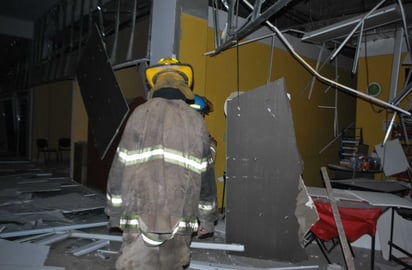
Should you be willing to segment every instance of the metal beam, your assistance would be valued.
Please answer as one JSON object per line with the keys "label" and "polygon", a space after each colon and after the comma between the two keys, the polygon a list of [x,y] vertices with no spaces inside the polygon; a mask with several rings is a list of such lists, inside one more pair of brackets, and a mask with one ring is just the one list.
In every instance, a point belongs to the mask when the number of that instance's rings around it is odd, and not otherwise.
{"label": "metal beam", "polygon": [[409,94],[412,90],[412,81],[405,86],[403,90],[400,91],[396,97],[392,99],[390,103],[395,105],[399,105]]}
{"label": "metal beam", "polygon": [[[270,7],[263,13],[259,16],[252,16],[253,18],[242,25],[239,29],[232,33],[229,33],[229,39],[225,40],[225,43],[220,47],[215,49],[215,53],[217,54],[231,47],[235,44],[240,40],[246,37],[261,26],[262,22],[263,23],[272,16],[292,1],[293,0],[278,0]],[[230,22],[229,20],[231,16],[229,14],[228,19],[228,26]],[[246,1],[242,1],[249,5],[251,4]],[[228,13],[231,14],[232,10],[229,10]],[[252,12],[254,12],[254,9],[252,5]]]}
{"label": "metal beam", "polygon": [[397,92],[399,77],[399,71],[401,63],[402,44],[402,40],[404,33],[403,28],[400,28],[396,33],[395,37],[394,48],[393,58],[392,65],[391,81],[390,82],[389,95],[388,100],[390,101],[397,96]]}
{"label": "metal beam", "polygon": [[347,240],[342,221],[337,204],[337,200],[335,199],[330,181],[326,167],[321,167],[321,171],[326,188],[326,189],[331,206],[333,215],[336,225],[339,237],[341,247],[342,247],[344,257],[347,269],[352,270],[356,270],[355,266],[353,256],[350,249],[348,240]]}
{"label": "metal beam", "polygon": [[359,32],[359,35],[356,50],[354,58],[352,70],[352,74],[356,74],[357,70],[358,63],[360,51],[361,49],[362,40],[364,29],[364,23],[362,23],[361,28]]}
{"label": "metal beam", "polygon": [[[277,35],[281,41],[296,59],[299,62],[311,73],[315,76],[321,81],[331,86],[344,91],[349,92],[355,95],[373,103],[383,107],[397,111],[407,116],[411,116],[410,112],[399,107],[393,104],[386,102],[357,90],[341,84],[337,82],[323,76],[308,63],[295,51],[293,47],[286,38],[283,34],[276,26],[272,25],[267,22],[271,30],[275,32],[275,34],[267,35],[263,37],[252,40],[250,40],[233,44],[226,49],[242,45],[248,44],[254,41],[269,37],[272,35]],[[204,55],[212,56],[216,55],[219,51],[214,50],[204,53]]]}
{"label": "metal beam", "polygon": [[376,10],[366,16],[364,15],[357,16],[350,19],[345,20],[307,33],[302,37],[302,41],[306,41],[316,43],[320,43],[344,37],[348,35],[354,28],[358,28],[363,20],[365,30],[371,29],[402,20],[401,19],[401,14],[398,5],[394,4],[389,6]]}
{"label": "metal beam", "polygon": [[53,227],[38,229],[10,232],[2,233],[0,234],[0,238],[7,238],[25,236],[29,235],[42,234],[52,232],[58,232],[71,230],[80,229],[91,228],[98,227],[107,226],[108,222],[106,220],[105,222],[101,222],[84,224],[78,224],[70,226],[65,226]]}
{"label": "metal beam", "polygon": [[221,42],[219,35],[219,18],[218,14],[217,1],[219,0],[213,0],[213,18],[215,30],[214,29],[215,39],[215,48],[220,47]]}
{"label": "metal beam", "polygon": [[[191,246],[191,248],[210,249],[218,250],[237,251],[244,251],[244,246],[239,244],[228,244],[214,243],[198,242],[192,241]],[[101,234],[97,234],[83,233],[73,232],[72,234],[71,232],[71,237],[80,238],[93,239],[108,240],[112,241],[121,242],[122,240],[122,236],[118,236]]]}
{"label": "metal beam", "polygon": [[47,237],[41,239],[37,241],[31,242],[34,243],[42,245],[49,245],[59,241],[64,240],[70,237],[70,233],[66,232],[62,233],[57,233]]}
{"label": "metal beam", "polygon": [[308,63],[295,51],[293,47],[288,41],[283,34],[279,31],[277,27],[274,27],[273,29],[280,39],[285,45],[292,54],[306,69],[317,77],[321,81],[339,89],[352,93],[359,97],[363,98],[371,102],[381,106],[385,108],[389,108],[404,114],[411,117],[411,113],[399,107],[381,100],[366,94],[362,92],[344,85],[325,77],[320,74]]}
{"label": "metal beam", "polygon": [[130,31],[129,42],[128,50],[126,58],[127,61],[130,61],[132,58],[132,52],[134,41],[134,37],[136,26],[137,5],[137,0],[133,0],[133,9],[131,13],[131,19],[130,17],[132,24]]}
{"label": "metal beam", "polygon": [[208,249],[218,250],[235,251],[243,252],[244,250],[244,246],[239,244],[229,244],[215,243],[197,242],[193,241],[190,246],[191,248]]}
{"label": "metal beam", "polygon": [[75,256],[79,256],[92,252],[110,244],[110,241],[108,240],[98,240],[81,247],[72,250],[72,254]]}
{"label": "metal beam", "polygon": [[115,28],[113,45],[111,55],[110,61],[111,59],[111,63],[113,66],[116,62],[117,52],[118,39],[119,35],[120,19],[121,0],[115,0],[116,5],[115,20]]}
{"label": "metal beam", "polygon": [[[316,71],[319,71],[319,66],[322,58],[323,52],[325,48],[325,44],[324,43],[320,49],[318,56],[317,61],[315,68]],[[316,79],[316,77],[314,76],[312,76],[311,85],[310,83],[310,88],[308,96],[308,100],[310,100],[313,90]]]}
{"label": "metal beam", "polygon": [[365,24],[365,20],[371,16],[371,14],[377,10],[386,0],[383,0],[380,2],[371,10],[364,16],[361,19],[347,36],[344,40],[331,56],[331,60],[333,60],[341,50],[346,45],[349,40],[359,28],[360,27],[364,28]]}
{"label": "metal beam", "polygon": [[410,51],[411,51],[411,46],[409,38],[408,29],[408,25],[406,21],[406,17],[404,8],[401,0],[396,1],[398,2],[399,7],[401,14],[404,31],[405,35],[405,39],[407,46],[407,50]]}
{"label": "metal beam", "polygon": [[244,24],[237,32],[236,35],[237,40],[243,39],[244,38],[260,27],[262,23],[263,23],[273,15],[280,11],[283,8],[293,0],[278,0],[262,14],[253,20],[248,23]]}

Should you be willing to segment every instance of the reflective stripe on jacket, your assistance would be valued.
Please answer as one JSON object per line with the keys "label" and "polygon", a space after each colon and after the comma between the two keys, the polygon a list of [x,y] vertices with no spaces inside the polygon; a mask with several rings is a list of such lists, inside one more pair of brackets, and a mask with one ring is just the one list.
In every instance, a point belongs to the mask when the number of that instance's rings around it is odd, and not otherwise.
{"label": "reflective stripe on jacket", "polygon": [[[192,219],[185,218],[181,218],[172,231],[172,234],[180,233],[185,234],[190,233],[197,232],[199,226],[196,218],[190,218]],[[123,229],[135,230],[137,231],[141,229],[140,227],[141,225],[139,221],[139,216],[135,215],[136,216],[122,216],[120,220],[120,227]],[[148,229],[143,228],[143,230],[147,230]],[[145,225],[142,226],[145,227]]]}
{"label": "reflective stripe on jacket", "polygon": [[216,211],[216,205],[215,201],[200,201],[198,206],[200,214],[201,213],[206,214],[210,213],[214,211]]}
{"label": "reflective stripe on jacket", "polygon": [[125,149],[118,148],[119,161],[126,165],[130,165],[142,163],[157,159],[162,159],[166,162],[174,164],[191,170],[199,174],[205,171],[207,167],[208,163],[206,158],[201,159],[179,151],[168,148],[165,148],[161,145],[156,145],[156,146],[138,150],[133,151],[129,151]]}
{"label": "reflective stripe on jacket", "polygon": [[[210,167],[210,141],[203,117],[182,100],[168,100],[161,98],[153,98],[136,108],[129,118],[125,128],[110,170],[107,188],[107,205],[105,212],[110,218],[110,226],[121,226],[126,230],[139,230],[152,240],[151,234],[167,235],[172,234],[177,227],[179,232],[192,233],[198,225],[194,226],[193,220],[197,220],[199,199],[202,187],[216,184],[205,177]],[[215,187],[205,189],[204,193],[215,191]],[[213,194],[203,194],[208,197]],[[134,218],[129,217],[138,217],[138,221]]]}
{"label": "reflective stripe on jacket", "polygon": [[112,207],[121,207],[123,202],[122,199],[121,195],[116,195],[112,194],[109,192],[106,193],[107,204],[111,206]]}

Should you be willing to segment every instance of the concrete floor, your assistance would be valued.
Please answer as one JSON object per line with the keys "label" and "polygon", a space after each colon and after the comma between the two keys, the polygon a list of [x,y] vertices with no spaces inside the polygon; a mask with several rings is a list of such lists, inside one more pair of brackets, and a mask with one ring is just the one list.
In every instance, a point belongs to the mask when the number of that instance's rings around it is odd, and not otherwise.
{"label": "concrete floor", "polygon": [[[282,262],[270,260],[264,260],[242,256],[242,252],[229,252],[222,250],[192,248],[191,264],[188,269],[214,269],[218,270],[223,269],[244,269],[242,270],[260,269],[344,269],[345,264],[343,255],[339,246],[335,247],[328,255],[333,264],[328,264],[316,243],[314,241],[305,248],[307,255],[307,260],[298,263]],[[80,269],[84,270],[93,269],[113,269],[121,243],[116,241],[111,241],[108,245],[79,256],[73,255],[72,251],[76,248],[83,247],[92,241],[91,239],[71,237],[51,244],[47,257],[44,263],[45,266],[54,267],[62,267],[57,269],[76,270]],[[63,164],[49,164],[49,166],[41,166],[40,169],[35,165],[24,165],[25,169],[21,165],[0,164],[0,178],[6,183],[5,179],[9,179],[19,174],[18,179],[22,179],[20,175],[35,172],[47,172],[50,168],[54,169],[53,174],[61,176],[68,172]],[[368,249],[354,247],[353,250],[356,269],[370,269],[370,250]],[[214,237],[202,240],[195,238],[192,240],[197,242],[225,244],[225,224],[224,219],[219,219]],[[403,267],[393,262],[384,260],[380,251],[375,251],[375,269],[379,270],[390,269],[403,269]],[[88,229],[82,229],[81,232],[114,236],[120,237],[119,232],[109,232],[105,226],[101,226]],[[106,218],[102,212],[94,212],[93,217],[93,222],[98,221],[105,221]],[[72,218],[82,221],[86,221],[90,219],[90,215],[82,214],[72,214]],[[65,218],[70,218],[67,214]],[[1,205],[0,210],[3,210]],[[2,269],[0,262],[0,269]]]}
{"label": "concrete floor", "polygon": [[[314,242],[305,248],[308,259],[299,263],[282,262],[245,257],[240,253],[237,255],[221,250],[203,249],[192,248],[191,263],[188,269],[193,270],[197,269],[218,270],[240,269],[244,270],[263,269],[267,270],[278,269],[324,269],[332,270],[345,269],[345,262],[339,246],[335,247],[328,255],[333,264],[328,264],[316,243]],[[114,265],[117,258],[117,253],[120,247],[120,242],[111,242],[108,246],[81,256],[73,256],[70,251],[74,248],[83,246],[90,241],[83,239],[70,238],[52,245],[47,259],[45,265],[50,266],[58,266],[63,267],[67,270],[76,270],[80,269],[85,270],[100,269],[104,270],[114,269]],[[370,250],[361,248],[353,247],[355,268],[358,269],[370,269]],[[380,251],[375,251],[375,258],[374,269],[378,270],[393,269],[402,269],[404,268],[393,262],[384,260]],[[225,243],[224,234],[220,231],[219,226],[213,238],[201,240],[194,237],[193,241],[211,243]],[[89,232],[106,234],[109,232],[104,228],[89,229]]]}

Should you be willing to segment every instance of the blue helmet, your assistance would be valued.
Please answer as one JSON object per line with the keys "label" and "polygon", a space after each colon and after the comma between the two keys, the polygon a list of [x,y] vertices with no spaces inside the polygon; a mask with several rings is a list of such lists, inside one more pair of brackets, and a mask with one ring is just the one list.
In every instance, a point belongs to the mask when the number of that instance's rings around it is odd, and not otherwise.
{"label": "blue helmet", "polygon": [[213,111],[213,104],[205,97],[195,94],[194,103],[189,105],[191,106],[191,107],[200,113],[204,116],[208,114]]}
{"label": "blue helmet", "polygon": [[196,94],[195,93],[194,103],[189,105],[197,111],[200,112],[204,111],[207,106],[206,102],[205,102],[204,98]]}

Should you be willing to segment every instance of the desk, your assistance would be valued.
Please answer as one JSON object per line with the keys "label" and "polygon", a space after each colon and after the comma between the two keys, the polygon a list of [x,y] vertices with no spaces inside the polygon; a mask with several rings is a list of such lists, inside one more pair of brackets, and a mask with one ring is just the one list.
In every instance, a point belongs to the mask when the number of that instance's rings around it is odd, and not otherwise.
{"label": "desk", "polygon": [[347,189],[354,190],[361,190],[368,191],[381,192],[402,195],[409,191],[409,187],[396,180],[377,180],[365,178],[353,178],[355,179],[335,180],[330,180],[332,187],[337,188]]}
{"label": "desk", "polygon": [[350,168],[334,164],[328,164],[327,167],[334,172],[334,176],[330,178],[335,180],[340,179],[362,178],[367,178],[374,179],[374,175],[377,173],[381,173],[383,171],[377,170],[372,170],[364,171],[354,170]]}

